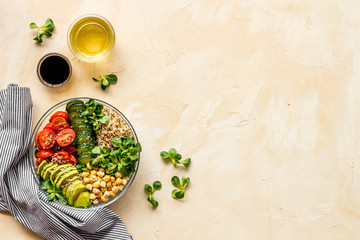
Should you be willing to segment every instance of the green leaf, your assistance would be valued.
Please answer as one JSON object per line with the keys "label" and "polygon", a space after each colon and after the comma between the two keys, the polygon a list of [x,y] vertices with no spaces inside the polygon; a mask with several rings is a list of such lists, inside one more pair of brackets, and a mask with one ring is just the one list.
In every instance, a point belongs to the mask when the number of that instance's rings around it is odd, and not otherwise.
{"label": "green leaf", "polygon": [[173,156],[176,161],[180,161],[182,157],[180,153],[179,155],[178,153]]}
{"label": "green leaf", "polygon": [[185,191],[181,190],[174,189],[171,194],[173,198],[178,199],[182,199],[184,196],[184,192]]}
{"label": "green leaf", "polygon": [[66,197],[63,197],[58,199],[60,204],[64,205],[68,205],[66,204],[68,203]]}
{"label": "green leaf", "polygon": [[92,79],[94,80],[92,81],[99,82],[101,81],[93,77]]}
{"label": "green leaf", "polygon": [[117,148],[120,148],[122,145],[122,139],[118,137],[113,137],[111,140],[112,145]]}
{"label": "green leaf", "polygon": [[92,153],[95,154],[100,154],[101,152],[101,148],[98,146],[96,146],[92,149]]}
{"label": "green leaf", "polygon": [[171,179],[171,181],[172,185],[176,187],[181,188],[181,186],[179,177],[175,176],[174,175]]}
{"label": "green leaf", "polygon": [[106,86],[102,84],[101,83],[101,88],[104,92],[106,90]]}
{"label": "green leaf", "polygon": [[55,199],[55,193],[50,193],[52,194],[47,195],[47,200],[52,201]]}
{"label": "green leaf", "polygon": [[107,80],[108,80],[110,84],[116,84],[118,79],[116,75],[114,74],[110,74],[108,75],[107,76]]}
{"label": "green leaf", "polygon": [[103,117],[99,119],[99,122],[103,124],[108,124],[110,120],[109,116],[106,115],[104,116]]}
{"label": "green leaf", "polygon": [[152,203],[153,208],[156,209],[157,208],[159,204],[158,201],[154,200]]}
{"label": "green leaf", "polygon": [[178,162],[182,164],[187,168],[188,167],[191,161],[191,158],[187,158],[184,160]]}
{"label": "green leaf", "polygon": [[48,180],[43,180],[40,184],[40,188],[44,190],[51,189],[51,182]]}
{"label": "green leaf", "polygon": [[149,184],[146,184],[144,187],[146,192],[150,193],[151,195],[153,193],[152,188]]}
{"label": "green leaf", "polygon": [[190,182],[190,178],[188,178],[182,177],[182,182],[181,186],[182,184],[182,189],[185,189],[189,182]]}
{"label": "green leaf", "polygon": [[170,157],[169,153],[165,151],[162,151],[160,154],[160,156],[164,159],[166,159]]}
{"label": "green leaf", "polygon": [[37,28],[37,25],[36,24],[32,22],[33,23],[30,23],[29,27],[31,28],[29,29],[33,29]]}
{"label": "green leaf", "polygon": [[160,181],[156,181],[153,183],[154,193],[156,190],[160,190],[162,186],[162,185]]}
{"label": "green leaf", "polygon": [[168,154],[169,152],[170,157],[174,157],[177,153],[177,150],[174,148],[170,148]]}

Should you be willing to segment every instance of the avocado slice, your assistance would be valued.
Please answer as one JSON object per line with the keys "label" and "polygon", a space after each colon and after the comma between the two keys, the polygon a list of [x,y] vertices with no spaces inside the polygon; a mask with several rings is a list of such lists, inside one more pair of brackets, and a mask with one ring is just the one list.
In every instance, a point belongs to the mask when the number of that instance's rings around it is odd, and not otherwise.
{"label": "avocado slice", "polygon": [[40,165],[39,164],[37,173],[40,175],[41,175],[41,173],[44,167],[48,164],[47,161],[42,161]]}
{"label": "avocado slice", "polygon": [[78,197],[75,201],[74,203],[74,207],[78,208],[89,207],[91,204],[90,197],[90,193],[87,191],[83,191],[85,192],[81,192]]}
{"label": "avocado slice", "polygon": [[53,170],[50,176],[50,180],[53,181],[55,180],[57,176],[61,169],[62,170],[63,170],[73,165],[69,164],[65,164],[63,165],[58,165],[58,167]]}
{"label": "avocado slice", "polygon": [[[78,172],[75,167],[74,169],[67,172],[63,174],[59,174],[58,173],[58,180],[53,183],[55,183],[57,188],[60,189],[60,187],[64,182],[65,181],[70,179],[75,176],[77,176]],[[60,178],[59,177],[61,175],[63,175]],[[70,169],[72,169],[71,167]]]}
{"label": "avocado slice", "polygon": [[72,166],[73,167],[70,167],[60,170],[55,179],[53,182],[55,183],[53,184],[57,184],[61,177],[65,175],[66,174],[71,171],[76,170],[76,168]]}
{"label": "avocado slice", "polygon": [[69,186],[66,193],[66,196],[68,200],[68,204],[71,205],[75,204],[74,203],[74,200],[76,200],[78,196],[81,192],[87,191],[85,185],[81,182]]}
{"label": "avocado slice", "polygon": [[77,182],[82,182],[78,176],[73,177],[64,187],[63,185],[62,192],[65,196],[67,192],[67,188],[72,185],[79,183]]}
{"label": "avocado slice", "polygon": [[46,180],[48,180],[50,177],[51,172],[57,167],[57,164],[54,164],[50,167],[46,168],[44,172],[43,173],[42,178]]}
{"label": "avocado slice", "polygon": [[46,169],[54,165],[53,163],[50,163],[48,164],[44,167],[43,168],[41,172],[40,176],[44,176],[43,175]]}

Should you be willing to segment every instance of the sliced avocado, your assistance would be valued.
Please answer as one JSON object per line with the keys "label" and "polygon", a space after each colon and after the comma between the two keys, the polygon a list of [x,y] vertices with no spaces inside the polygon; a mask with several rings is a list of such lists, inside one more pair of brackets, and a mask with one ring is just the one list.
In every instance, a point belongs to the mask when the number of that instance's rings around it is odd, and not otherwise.
{"label": "sliced avocado", "polygon": [[[55,186],[60,189],[60,187],[63,183],[65,181],[70,179],[75,176],[77,176],[78,172],[75,167],[75,169],[74,170],[70,170],[70,171],[62,175],[59,179],[60,180],[53,182],[57,185]],[[57,175],[60,176],[60,175],[61,174]]]}
{"label": "sliced avocado", "polygon": [[65,196],[67,192],[67,188],[72,185],[79,183],[77,182],[82,182],[78,176],[77,176],[73,178],[72,178],[67,184],[62,187],[62,192]]}
{"label": "sliced avocado", "polygon": [[78,208],[89,207],[91,204],[90,197],[90,193],[87,191],[83,191],[85,192],[81,192],[78,197],[75,201],[74,203],[74,207]]}
{"label": "sliced avocado", "polygon": [[78,196],[81,192],[87,191],[87,190],[84,184],[81,182],[82,183],[77,183],[69,186],[66,192],[66,196],[68,200],[68,204],[71,205],[75,204],[74,203],[74,200],[76,200]]}
{"label": "sliced avocado", "polygon": [[44,167],[48,164],[47,161],[42,161],[40,165],[38,167],[38,171],[37,171],[40,176],[41,174],[41,173]]}
{"label": "sliced avocado", "polygon": [[49,167],[46,169],[45,170],[43,173],[42,178],[46,180],[49,180],[51,172],[57,167],[57,164],[54,164],[50,167]]}
{"label": "sliced avocado", "polygon": [[43,168],[41,172],[40,176],[44,176],[43,175],[46,169],[54,165],[53,163],[50,163],[48,164],[44,167]]}
{"label": "sliced avocado", "polygon": [[63,165],[58,165],[58,167],[53,170],[50,176],[50,180],[54,181],[56,178],[56,177],[60,171],[61,169],[65,168],[65,169],[73,165],[69,164],[65,164]]}
{"label": "sliced avocado", "polygon": [[57,184],[57,182],[58,182],[60,178],[66,174],[71,171],[75,170],[77,169],[73,166],[71,166],[66,168],[65,168],[61,170],[60,170],[55,179],[53,182],[55,183],[53,184]]}

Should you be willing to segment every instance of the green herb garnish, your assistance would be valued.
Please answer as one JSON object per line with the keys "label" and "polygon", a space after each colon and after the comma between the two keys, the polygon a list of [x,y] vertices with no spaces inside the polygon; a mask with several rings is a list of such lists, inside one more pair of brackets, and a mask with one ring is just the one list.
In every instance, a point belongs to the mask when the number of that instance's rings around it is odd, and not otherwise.
{"label": "green herb garnish", "polygon": [[56,198],[57,198],[60,204],[66,205],[67,204],[67,200],[65,196],[62,194],[61,190],[57,189],[54,185],[50,180],[43,180],[40,184],[40,188],[47,191],[49,193],[47,196],[47,200],[52,201]]}
{"label": "green herb garnish", "polygon": [[162,185],[160,181],[156,181],[154,182],[153,183],[153,188],[148,184],[147,184],[144,186],[145,190],[149,195],[147,199],[147,201],[151,203],[154,209],[156,209],[157,208],[159,204],[158,203],[153,197],[154,192],[161,189]]}
{"label": "green herb garnish", "polygon": [[135,165],[139,158],[139,153],[142,149],[140,143],[135,143],[134,139],[130,137],[125,138],[113,137],[111,141],[114,148],[111,152],[110,149],[105,146],[101,149],[98,145],[92,149],[92,153],[96,156],[90,162],[90,166],[94,168],[101,166],[103,168],[107,168],[112,176],[116,172],[120,172],[123,177],[127,177],[133,172],[135,172]]}
{"label": "green herb garnish", "polygon": [[81,164],[78,164],[77,163],[76,168],[79,173],[84,172],[89,172],[89,170],[85,165]]}
{"label": "green herb garnish", "polygon": [[89,99],[85,104],[86,108],[87,109],[80,114],[85,118],[85,122],[88,123],[92,124],[93,128],[94,131],[98,130],[100,126],[100,124],[105,124],[109,123],[110,119],[110,117],[106,115],[102,112],[103,106],[103,105],[97,102],[93,99]]}
{"label": "green herb garnish", "polygon": [[38,33],[36,37],[32,40],[34,40],[39,43],[41,43],[43,42],[42,38],[44,34],[47,37],[51,37],[52,35],[53,29],[54,31],[55,26],[53,22],[50,18],[48,18],[45,23],[45,24],[39,27],[34,23],[33,22],[29,24],[30,29],[38,29]]}
{"label": "green herb garnish", "polygon": [[188,178],[182,177],[181,183],[179,177],[175,176],[173,176],[171,180],[172,185],[180,189],[174,189],[171,194],[173,198],[177,199],[181,199],[184,198],[185,193],[185,189],[189,182],[190,182],[190,178]]}
{"label": "green herb garnish", "polygon": [[164,159],[170,159],[174,166],[176,166],[178,164],[182,164],[187,168],[189,165],[191,161],[191,158],[187,158],[183,160],[181,160],[182,158],[181,154],[178,153],[176,149],[170,147],[169,152],[163,151],[160,154],[160,156]]}
{"label": "green herb garnish", "polygon": [[112,85],[116,84],[118,79],[116,75],[114,74],[110,74],[108,75],[100,75],[99,79],[97,79],[93,77],[92,79],[96,82],[101,82],[101,89],[105,91],[110,85],[111,83]]}

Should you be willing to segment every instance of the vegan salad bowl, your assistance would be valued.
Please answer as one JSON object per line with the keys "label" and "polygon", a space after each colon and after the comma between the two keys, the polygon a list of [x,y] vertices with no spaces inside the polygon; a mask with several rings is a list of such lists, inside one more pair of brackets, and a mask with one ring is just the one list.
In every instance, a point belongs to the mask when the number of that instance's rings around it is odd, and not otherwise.
{"label": "vegan salad bowl", "polygon": [[83,98],[73,98],[62,101],[50,108],[40,119],[34,129],[29,150],[33,175],[43,191],[47,196],[47,200],[72,207],[84,209],[107,206],[120,198],[129,188],[134,180],[139,166],[141,147],[136,135],[135,131],[130,123],[120,111],[108,103],[97,99],[81,97]]}

